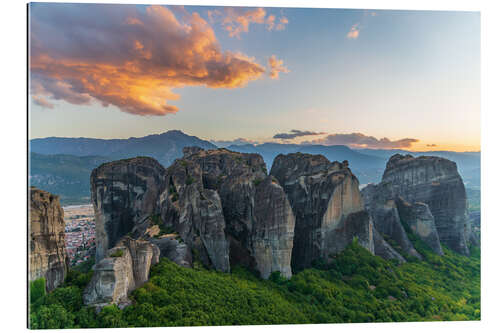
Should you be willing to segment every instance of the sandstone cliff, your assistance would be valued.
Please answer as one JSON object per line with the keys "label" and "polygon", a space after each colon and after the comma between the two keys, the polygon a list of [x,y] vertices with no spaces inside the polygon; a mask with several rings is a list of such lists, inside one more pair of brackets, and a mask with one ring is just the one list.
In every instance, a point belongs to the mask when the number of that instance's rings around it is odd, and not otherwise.
{"label": "sandstone cliff", "polygon": [[309,267],[315,259],[326,258],[330,255],[341,251],[356,236],[359,240],[361,245],[373,253],[373,246],[372,223],[370,217],[365,213],[359,189],[359,183],[348,167],[347,162],[342,163],[336,162],[330,163],[324,156],[296,153],[285,155],[278,155],[275,159],[270,173],[275,177],[283,187],[288,197],[296,219],[292,257],[292,267],[297,270]]}
{"label": "sandstone cliff", "polygon": [[64,230],[65,226],[64,219],[64,213],[59,202],[59,197],[48,192],[32,187],[31,186],[30,191],[29,232],[29,244],[30,248],[29,255],[29,280],[31,281],[43,277],[46,281],[46,287],[48,291],[51,291],[63,282],[67,272],[67,257],[64,239],[65,235]]}
{"label": "sandstone cliff", "polygon": [[437,231],[440,241],[459,253],[468,255],[469,251],[467,244],[470,228],[466,208],[466,196],[464,184],[457,170],[456,163],[446,159],[437,157],[425,156],[414,158],[413,156],[396,154],[389,159],[383,176],[382,183],[387,185],[392,192],[393,196],[400,196],[410,203],[421,202],[427,204],[434,218]]}

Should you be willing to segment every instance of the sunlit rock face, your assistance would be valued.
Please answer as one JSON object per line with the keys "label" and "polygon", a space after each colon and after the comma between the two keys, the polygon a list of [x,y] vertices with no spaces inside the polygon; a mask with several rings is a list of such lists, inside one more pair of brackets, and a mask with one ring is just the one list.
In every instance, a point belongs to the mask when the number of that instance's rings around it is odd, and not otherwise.
{"label": "sunlit rock face", "polygon": [[320,258],[327,259],[329,255],[339,252],[356,237],[364,247],[373,253],[373,246],[372,223],[370,217],[365,213],[359,189],[358,181],[349,168],[347,162],[342,163],[336,162],[331,163],[323,156],[298,153],[284,155],[278,155],[275,159],[270,173],[277,179],[287,195],[296,219],[292,257],[292,269],[299,270],[311,266],[313,261]]}
{"label": "sunlit rock face", "polygon": [[440,241],[459,253],[469,255],[469,250],[467,244],[468,231],[470,230],[466,207],[466,195],[463,181],[457,170],[456,163],[440,157],[422,156],[416,158],[410,155],[404,156],[396,153],[388,162],[381,182],[389,187],[394,197],[399,196],[410,203],[421,202],[427,204],[434,218],[437,231]]}
{"label": "sunlit rock face", "polygon": [[91,197],[95,212],[96,228],[96,262],[100,261],[105,255],[108,249],[114,247],[119,240],[135,228],[145,228],[149,225],[144,222],[157,211],[157,199],[165,188],[165,169],[155,160],[148,157],[139,157],[106,163],[93,170],[91,177]]}
{"label": "sunlit rock face", "polygon": [[121,307],[131,304],[128,294],[148,281],[151,266],[159,262],[160,251],[158,247],[148,241],[142,240],[138,240],[125,236],[112,248],[107,250],[105,257],[100,260],[94,267],[94,274],[90,282],[85,289],[83,295],[84,304],[94,306],[98,308],[111,304],[115,304]]}
{"label": "sunlit rock face", "polygon": [[67,258],[64,238],[65,236],[65,230],[64,213],[60,205],[59,197],[48,192],[32,187],[31,186],[30,191],[29,232],[30,236],[29,243],[30,248],[29,255],[29,280],[32,281],[43,277],[46,281],[46,289],[49,291],[53,290],[63,282],[67,272]]}

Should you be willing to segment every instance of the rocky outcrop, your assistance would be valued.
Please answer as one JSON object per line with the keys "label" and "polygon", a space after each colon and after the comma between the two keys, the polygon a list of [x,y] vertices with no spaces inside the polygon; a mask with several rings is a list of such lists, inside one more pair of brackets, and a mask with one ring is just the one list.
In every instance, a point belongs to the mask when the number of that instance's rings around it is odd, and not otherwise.
{"label": "rocky outcrop", "polygon": [[182,267],[191,268],[193,264],[191,248],[185,243],[181,240],[177,234],[168,234],[149,240],[158,247],[160,251],[160,256],[167,258]]}
{"label": "rocky outcrop", "polygon": [[45,278],[47,291],[51,291],[63,282],[67,272],[68,264],[64,239],[65,235],[65,230],[64,213],[60,205],[59,197],[48,192],[32,187],[31,186],[30,191],[29,232],[30,235],[29,242],[30,249],[29,254],[29,280],[32,281],[41,278]]}
{"label": "rocky outcrop", "polygon": [[410,229],[413,233],[420,237],[436,254],[443,255],[443,252],[435,224],[434,218],[427,204],[418,202],[411,204],[399,197],[396,201],[398,211],[402,220]]}
{"label": "rocky outcrop", "polygon": [[183,159],[176,161],[166,170],[167,188],[160,198],[160,217],[163,225],[175,231],[187,245],[195,255],[197,259],[201,260],[206,266],[225,272],[230,271],[229,260],[229,245],[225,233],[226,225],[219,195],[215,190],[203,188],[201,167],[194,162]]}
{"label": "rocky outcrop", "polygon": [[178,160],[167,170],[168,192],[162,195],[161,216],[166,226],[175,230],[193,251],[194,260],[199,259],[205,264],[222,271],[229,271],[231,264],[243,265],[259,271],[262,277],[267,278],[272,271],[279,271],[288,278],[291,274],[290,263],[294,224],[294,217],[283,189],[277,183],[267,176],[264,162],[259,155],[237,153],[224,149],[205,151],[195,147],[186,147],[184,151],[184,157]]}
{"label": "rocky outcrop", "polygon": [[314,260],[324,258],[341,251],[355,237],[359,239],[361,244],[373,253],[373,246],[372,225],[369,215],[365,212],[359,190],[359,183],[348,167],[347,161],[342,163],[336,162],[330,163],[324,156],[296,153],[285,155],[278,155],[275,159],[270,173],[277,179],[283,188],[289,200],[296,219],[292,257],[292,266],[294,270],[299,270],[310,266]]}
{"label": "rocky outcrop", "polygon": [[92,279],[85,289],[83,295],[83,301],[85,305],[91,305],[100,308],[110,304],[115,304],[121,307],[131,304],[127,294],[132,291],[135,287],[133,260],[129,250],[126,246],[117,246],[108,250],[105,257],[98,262],[94,267],[94,273]]}
{"label": "rocky outcrop", "polygon": [[464,184],[457,170],[456,163],[443,158],[430,156],[412,157],[414,156],[396,154],[390,158],[387,164],[382,181],[392,192],[393,197],[400,196],[410,203],[421,202],[427,204],[434,218],[437,231],[440,241],[459,253],[469,255],[467,241],[469,228],[466,207],[466,196]]}
{"label": "rocky outcrop", "polygon": [[150,267],[159,262],[160,250],[157,246],[147,241],[141,240],[136,240],[129,237],[124,237],[116,246],[108,250],[105,257],[98,262],[94,268],[94,274],[89,284],[85,289],[83,295],[84,304],[95,306],[98,308],[111,304],[116,304],[121,307],[129,305],[128,293],[143,285],[149,278]]}
{"label": "rocky outcrop", "polygon": [[105,255],[108,249],[114,247],[119,240],[135,228],[148,228],[144,221],[157,211],[157,199],[165,188],[165,170],[156,160],[146,157],[139,157],[106,163],[93,170],[91,177],[91,197],[95,212],[96,228],[96,261],[99,262]]}
{"label": "rocky outcrop", "polygon": [[421,255],[415,249],[407,234],[401,221],[399,212],[396,205],[396,201],[392,198],[391,193],[387,188],[382,185],[377,185],[369,184],[362,190],[362,194],[365,206],[372,218],[375,228],[385,240],[391,240],[393,246],[400,252],[417,258],[422,259]]}
{"label": "rocky outcrop", "polygon": [[389,245],[375,228],[373,230],[374,253],[374,254],[383,258],[387,260],[392,260],[390,259],[396,260],[400,263],[407,262],[394,248]]}
{"label": "rocky outcrop", "polygon": [[254,208],[255,221],[252,227],[251,242],[252,253],[256,261],[257,269],[263,278],[268,278],[271,273],[278,270],[285,277],[290,278],[292,274],[291,267],[291,257],[293,246],[295,219],[292,209],[284,191],[275,178],[269,175],[265,180],[260,183],[256,188],[255,199],[255,210]]}

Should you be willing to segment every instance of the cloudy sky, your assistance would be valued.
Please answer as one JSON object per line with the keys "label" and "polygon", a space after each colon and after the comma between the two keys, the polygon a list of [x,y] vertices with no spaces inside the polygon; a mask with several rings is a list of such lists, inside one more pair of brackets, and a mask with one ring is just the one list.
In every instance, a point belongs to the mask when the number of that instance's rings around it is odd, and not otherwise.
{"label": "cloudy sky", "polygon": [[178,129],[188,134],[226,144],[236,140],[240,143],[272,142],[343,144],[353,147],[470,151],[480,149],[480,14],[471,12],[390,11],[317,9],[201,7],[124,5],[54,4],[30,4],[30,133],[32,138],[54,136],[112,138],[136,137]]}

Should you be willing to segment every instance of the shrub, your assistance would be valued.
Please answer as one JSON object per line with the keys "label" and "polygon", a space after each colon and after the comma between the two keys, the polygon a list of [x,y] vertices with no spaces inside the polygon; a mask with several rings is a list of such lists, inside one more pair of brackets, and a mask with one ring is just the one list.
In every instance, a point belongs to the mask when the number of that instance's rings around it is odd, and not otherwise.
{"label": "shrub", "polygon": [[123,255],[123,250],[121,249],[119,249],[117,250],[109,256],[112,257],[122,257]]}

